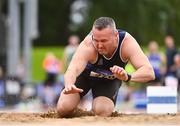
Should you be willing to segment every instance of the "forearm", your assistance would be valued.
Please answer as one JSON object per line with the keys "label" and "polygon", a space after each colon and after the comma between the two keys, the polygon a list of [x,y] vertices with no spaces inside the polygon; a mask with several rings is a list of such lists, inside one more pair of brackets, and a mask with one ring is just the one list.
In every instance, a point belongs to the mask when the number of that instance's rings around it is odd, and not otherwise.
{"label": "forearm", "polygon": [[93,58],[94,60],[93,48],[86,44],[86,41],[85,41],[81,42],[81,43],[73,56],[71,61],[64,76],[65,85],[74,84],[75,84],[76,80],[76,79],[84,70],[88,62],[92,60]]}
{"label": "forearm", "polygon": [[138,69],[138,70],[133,73],[132,72],[131,79],[130,81],[134,82],[138,82],[142,83],[147,82],[151,80],[154,80],[155,79],[154,74],[154,72],[151,66],[144,66]]}
{"label": "forearm", "polygon": [[64,75],[64,84],[65,86],[70,84],[74,84],[76,80],[76,74],[73,70],[67,69],[66,73]]}
{"label": "forearm", "polygon": [[70,63],[70,64],[66,72],[65,71],[64,80],[64,84],[67,85],[71,84],[75,84],[76,80],[76,79],[84,69],[86,64],[81,62],[78,63],[80,64],[75,64],[75,62],[74,62]]}

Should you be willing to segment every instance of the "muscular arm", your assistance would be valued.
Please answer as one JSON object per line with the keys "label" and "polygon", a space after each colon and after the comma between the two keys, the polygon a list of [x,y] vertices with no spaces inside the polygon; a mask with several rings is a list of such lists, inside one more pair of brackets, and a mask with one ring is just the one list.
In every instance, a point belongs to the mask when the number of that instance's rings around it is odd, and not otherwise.
{"label": "muscular arm", "polygon": [[126,37],[122,46],[122,53],[121,51],[123,59],[127,59],[134,67],[136,70],[132,75],[131,81],[136,82],[146,82],[154,79],[155,78],[154,75],[153,69],[146,55],[145,55],[136,41],[131,35],[127,33],[126,36]]}
{"label": "muscular arm", "polygon": [[74,85],[75,81],[76,81],[76,77],[78,77],[85,68],[88,62],[91,62],[96,55],[94,55],[94,49],[90,42],[91,40],[88,35],[82,43],[81,41],[81,43],[77,49],[77,50],[74,55],[68,67],[66,72],[65,73],[64,78],[65,84],[65,88]]}

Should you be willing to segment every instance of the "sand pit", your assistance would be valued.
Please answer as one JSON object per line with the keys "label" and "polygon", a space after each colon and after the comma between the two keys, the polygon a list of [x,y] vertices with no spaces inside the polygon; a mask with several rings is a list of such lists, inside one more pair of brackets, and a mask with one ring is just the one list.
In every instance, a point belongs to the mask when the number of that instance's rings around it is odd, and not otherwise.
{"label": "sand pit", "polygon": [[120,125],[127,126],[131,125],[148,126],[156,126],[154,125],[163,126],[170,125],[175,126],[179,126],[180,124],[180,113],[174,114],[159,115],[141,114],[143,113],[135,114],[130,114],[120,113],[114,112],[111,117],[100,117],[96,116],[91,112],[87,111],[83,111],[78,109],[70,116],[69,116],[65,118],[60,117],[56,111],[54,110],[49,111],[46,113],[27,113],[7,112],[1,112],[0,115],[0,125],[3,126],[8,126],[13,125],[11,126],[21,125],[42,126],[72,126],[70,125],[77,126],[122,126]]}

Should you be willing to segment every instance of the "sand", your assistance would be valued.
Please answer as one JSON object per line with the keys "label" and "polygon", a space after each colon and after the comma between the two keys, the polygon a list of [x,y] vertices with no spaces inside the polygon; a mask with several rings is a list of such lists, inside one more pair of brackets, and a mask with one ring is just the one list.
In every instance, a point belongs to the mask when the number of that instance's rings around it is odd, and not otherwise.
{"label": "sand", "polygon": [[51,110],[47,112],[43,113],[34,113],[28,112],[24,113],[20,112],[1,112],[0,115],[0,126],[17,126],[21,125],[40,126],[90,126],[122,126],[120,125],[127,126],[153,126],[157,125],[158,126],[170,126],[168,125],[176,126],[180,126],[180,113],[174,114],[154,115],[142,113],[128,114],[124,113],[120,113],[114,112],[111,117],[103,117],[95,116],[92,112],[88,111],[84,111],[77,109],[70,116],[62,118],[56,111],[57,110]]}

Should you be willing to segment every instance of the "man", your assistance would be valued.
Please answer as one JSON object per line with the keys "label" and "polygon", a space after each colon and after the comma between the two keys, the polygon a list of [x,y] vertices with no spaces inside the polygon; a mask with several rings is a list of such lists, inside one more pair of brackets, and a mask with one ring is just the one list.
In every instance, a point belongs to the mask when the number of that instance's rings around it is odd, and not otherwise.
{"label": "man", "polygon": [[175,73],[172,69],[172,68],[174,64],[174,57],[177,53],[177,50],[174,43],[174,38],[172,36],[168,35],[165,37],[166,54],[166,64],[167,64],[166,68],[167,66],[166,70],[167,68],[166,73],[166,77],[171,76],[175,76]]}
{"label": "man", "polygon": [[79,44],[80,39],[79,38],[77,35],[74,35],[70,36],[68,40],[68,44],[65,48],[64,53],[64,60],[63,58],[64,62],[64,69],[66,70],[72,58],[72,57],[76,50]]}
{"label": "man", "polygon": [[148,49],[148,53],[147,58],[148,56],[149,61],[152,66],[154,70],[155,78],[155,80],[151,81],[150,80],[150,85],[157,86],[163,85],[161,84],[162,80],[162,76],[164,73],[164,69],[165,69],[164,65],[165,63],[165,59],[164,55],[162,55],[159,51],[159,46],[157,42],[153,40],[149,42]]}
{"label": "man", "polygon": [[[153,69],[148,60],[148,59],[142,51],[136,41],[131,35],[124,31],[117,30],[113,19],[108,17],[101,17],[94,22],[92,30],[90,34],[82,41],[74,55],[66,72],[64,76],[65,82],[65,87],[61,94],[57,105],[57,109],[60,115],[63,116],[70,114],[76,108],[79,103],[81,98],[92,88],[93,97],[92,110],[96,115],[103,116],[109,116],[112,114],[115,104],[118,91],[122,81],[145,82],[154,79],[154,74]],[[137,69],[132,75],[128,75],[124,68],[128,61]]]}

